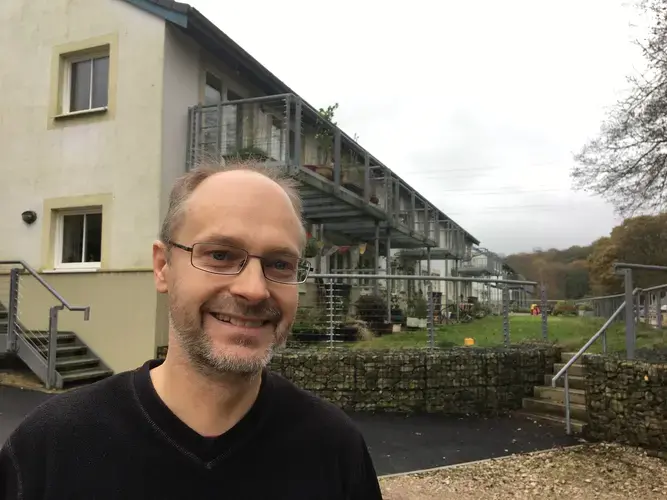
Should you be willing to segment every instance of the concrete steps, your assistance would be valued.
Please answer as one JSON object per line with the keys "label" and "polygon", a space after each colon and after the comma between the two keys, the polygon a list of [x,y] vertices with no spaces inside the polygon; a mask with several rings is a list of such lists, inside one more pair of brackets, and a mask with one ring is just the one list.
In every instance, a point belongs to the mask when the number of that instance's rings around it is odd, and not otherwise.
{"label": "concrete steps", "polygon": [[[523,410],[519,413],[534,420],[566,428],[566,414],[564,380],[561,376],[557,383],[557,387],[551,386],[554,375],[571,359],[574,353],[562,353],[560,363],[554,363],[553,374],[545,375],[545,385],[534,387],[533,397],[523,398]],[[578,434],[582,433],[588,421],[588,416],[586,404],[585,383],[585,368],[578,361],[569,368],[568,373],[571,429],[573,433]]]}

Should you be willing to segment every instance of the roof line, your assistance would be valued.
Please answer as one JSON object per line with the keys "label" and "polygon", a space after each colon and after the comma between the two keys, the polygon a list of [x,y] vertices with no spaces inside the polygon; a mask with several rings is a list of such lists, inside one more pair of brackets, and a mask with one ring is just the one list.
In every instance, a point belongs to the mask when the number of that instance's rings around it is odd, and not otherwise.
{"label": "roof line", "polygon": [[[216,38],[239,57],[253,66],[252,70],[257,70],[279,93],[292,94],[300,98],[304,105],[317,113],[317,109],[310,104],[268,69],[200,12],[188,4],[171,0],[123,0],[131,4],[159,16],[170,22],[186,29],[198,30],[216,40]],[[388,170],[406,187],[417,193],[417,191],[400,176],[339,128],[343,137],[360,149],[378,164]],[[422,195],[419,195],[432,207],[462,230],[475,243],[479,245],[480,241],[453,219]]]}

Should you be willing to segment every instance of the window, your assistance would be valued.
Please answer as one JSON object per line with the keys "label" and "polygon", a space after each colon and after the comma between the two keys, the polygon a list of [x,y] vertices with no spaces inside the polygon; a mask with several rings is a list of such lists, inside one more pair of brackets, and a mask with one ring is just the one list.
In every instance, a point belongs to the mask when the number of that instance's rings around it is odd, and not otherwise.
{"label": "window", "polygon": [[95,55],[80,56],[66,59],[65,85],[63,91],[63,113],[72,113],[90,110],[103,109],[107,107],[109,98],[109,51]]}
{"label": "window", "polygon": [[102,215],[101,210],[92,210],[88,211],[65,211],[60,213],[58,218],[56,256],[56,268],[99,268],[101,261],[102,235]]}
{"label": "window", "polygon": [[219,103],[222,99],[222,81],[217,77],[211,73],[207,71],[206,78],[204,96],[204,105],[214,105]]}

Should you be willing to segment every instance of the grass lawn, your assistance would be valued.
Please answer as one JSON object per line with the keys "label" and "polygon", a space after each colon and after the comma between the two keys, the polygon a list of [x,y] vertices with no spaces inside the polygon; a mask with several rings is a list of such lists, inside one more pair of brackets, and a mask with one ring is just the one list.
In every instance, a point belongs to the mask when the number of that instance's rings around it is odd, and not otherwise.
{"label": "grass lawn", "polygon": [[[476,345],[481,347],[498,346],[503,344],[502,316],[490,316],[467,324],[458,324],[439,327],[435,331],[435,342],[438,347],[464,346],[464,338],[473,338]],[[597,332],[605,320],[597,318],[548,316],[548,341],[554,341],[568,350],[578,350]],[[411,348],[428,346],[428,331],[404,332],[406,331],[355,343],[353,348]],[[529,340],[542,340],[541,325],[541,318],[527,315],[510,316],[510,343],[515,344]],[[637,348],[658,347],[667,347],[667,330],[657,330],[640,324],[637,330]],[[614,323],[607,331],[608,352],[619,352],[625,350],[625,332],[624,323]],[[587,352],[602,352],[602,342],[600,338]]]}

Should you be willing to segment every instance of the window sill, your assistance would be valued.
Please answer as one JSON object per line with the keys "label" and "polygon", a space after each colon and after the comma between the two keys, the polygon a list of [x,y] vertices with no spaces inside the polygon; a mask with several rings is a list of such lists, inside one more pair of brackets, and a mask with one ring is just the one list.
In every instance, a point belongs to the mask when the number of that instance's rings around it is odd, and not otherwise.
{"label": "window sill", "polygon": [[72,112],[64,113],[54,116],[54,120],[59,120],[72,119],[83,116],[97,115],[106,113],[108,111],[108,107],[104,107],[96,108],[78,111]]}
{"label": "window sill", "polygon": [[43,270],[42,272],[45,274],[58,274],[79,273],[94,273],[100,271],[100,267],[78,268],[74,267],[72,268],[59,268]]}

